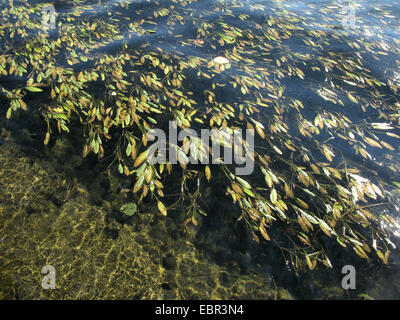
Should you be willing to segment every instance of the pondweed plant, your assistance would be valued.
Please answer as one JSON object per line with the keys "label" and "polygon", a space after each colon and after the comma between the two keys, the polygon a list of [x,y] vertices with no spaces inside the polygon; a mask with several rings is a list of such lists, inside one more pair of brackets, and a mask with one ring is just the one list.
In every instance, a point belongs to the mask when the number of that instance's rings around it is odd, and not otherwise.
{"label": "pondweed plant", "polygon": [[[110,159],[110,166],[132,179],[133,202],[122,208],[129,214],[140,214],[140,204],[147,196],[155,201],[161,214],[165,215],[181,201],[187,206],[188,222],[197,225],[198,214],[208,214],[200,203],[202,185],[216,183],[224,184],[227,195],[241,210],[240,220],[247,225],[254,241],[273,241],[299,270],[306,265],[313,270],[318,262],[332,268],[327,242],[350,248],[363,259],[380,259],[386,265],[393,247],[392,231],[400,226],[384,206],[400,187],[395,160],[398,155],[400,114],[398,66],[400,53],[398,39],[386,39],[378,30],[359,20],[357,30],[341,30],[339,10],[333,6],[325,8],[308,7],[324,25],[318,25],[311,14],[304,17],[291,11],[286,1],[272,1],[261,4],[243,0],[217,1],[206,8],[196,9],[201,3],[187,0],[157,1],[151,11],[132,1],[114,3],[74,0],[68,11],[58,12],[56,30],[42,30],[42,4],[31,4],[29,0],[2,1],[0,20],[0,86],[3,96],[1,108],[8,119],[21,112],[40,112],[47,127],[44,137],[45,146],[58,134],[67,134],[72,126],[81,127],[86,143],[82,146],[84,158],[90,153]],[[255,173],[248,176],[235,176],[234,166],[223,163],[206,165],[190,165],[186,163],[191,148],[177,149],[178,164],[150,164],[147,158],[149,143],[145,135],[152,129],[168,127],[168,121],[175,121],[180,129],[253,129],[256,133],[254,152]],[[178,178],[177,185],[182,193],[176,203],[168,207],[164,197],[164,181],[169,174]],[[250,21],[240,8],[260,11],[259,21]],[[366,64],[379,66],[390,78],[368,68]],[[381,170],[392,175],[392,181],[379,176]],[[289,82],[302,89],[295,92],[288,90]],[[30,103],[32,97],[40,97],[40,105]],[[109,13],[100,19],[97,14],[102,10]],[[185,35],[179,30],[185,25]],[[384,170],[378,160],[386,165]]]}

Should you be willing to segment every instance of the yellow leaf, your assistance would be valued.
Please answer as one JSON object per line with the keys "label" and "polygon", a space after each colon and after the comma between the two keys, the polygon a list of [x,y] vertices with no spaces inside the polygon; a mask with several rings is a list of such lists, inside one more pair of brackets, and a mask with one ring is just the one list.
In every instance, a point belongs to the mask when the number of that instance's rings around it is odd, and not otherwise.
{"label": "yellow leaf", "polygon": [[315,267],[316,263],[313,263],[309,257],[310,256],[306,255],[306,261],[308,266],[310,270],[313,270]]}
{"label": "yellow leaf", "polygon": [[25,111],[27,111],[27,106],[24,101],[20,99],[19,102],[21,106],[21,108]]}
{"label": "yellow leaf", "polygon": [[260,226],[259,228],[261,233],[264,238],[268,241],[270,240],[270,238],[264,226],[264,218],[263,221]]}
{"label": "yellow leaf", "polygon": [[383,141],[381,141],[381,144],[386,148],[392,151],[395,151],[395,148],[394,148],[389,144]]}
{"label": "yellow leaf", "polygon": [[145,180],[149,185],[152,180],[153,176],[153,171],[152,169],[148,169],[145,175]]}
{"label": "yellow leaf", "polygon": [[310,165],[312,170],[315,174],[321,174],[321,173],[317,166],[313,164]]}
{"label": "yellow leaf", "polygon": [[263,139],[265,138],[265,134],[261,127],[260,127],[256,125],[256,130],[258,134],[259,134],[262,139]]}
{"label": "yellow leaf", "polygon": [[130,174],[129,168],[125,165],[123,169],[124,169],[124,174],[127,176],[131,175]]}
{"label": "yellow leaf", "polygon": [[270,175],[266,172],[265,173],[265,180],[269,188],[271,188],[273,185],[273,181]]}
{"label": "yellow leaf", "polygon": [[49,142],[50,138],[50,134],[48,131],[45,136],[44,143],[44,145],[47,145]]}
{"label": "yellow leaf", "polygon": [[143,163],[145,161],[148,154],[148,150],[147,150],[143,152],[137,157],[135,162],[134,165],[136,167]]}
{"label": "yellow leaf", "polygon": [[364,141],[367,143],[372,146],[382,149],[382,146],[376,141],[368,137],[366,137],[365,136]]}
{"label": "yellow leaf", "polygon": [[332,155],[330,150],[326,148],[324,148],[323,151],[324,156],[326,157],[329,162],[332,162],[333,160]]}
{"label": "yellow leaf", "polygon": [[139,179],[135,184],[133,189],[133,193],[137,193],[141,188],[143,185],[143,179]]}
{"label": "yellow leaf", "polygon": [[388,264],[388,260],[390,252],[391,251],[387,250],[384,256],[384,260],[383,260],[385,264]]}
{"label": "yellow leaf", "polygon": [[209,166],[207,165],[205,168],[205,174],[208,181],[211,179],[211,171]]}
{"label": "yellow leaf", "polygon": [[162,214],[165,216],[167,215],[167,211],[164,205],[161,201],[158,201],[157,205],[159,210],[161,213]]}
{"label": "yellow leaf", "polygon": [[358,102],[354,96],[353,96],[349,93],[347,93],[347,96],[350,101],[352,101],[352,102],[357,104]]}
{"label": "yellow leaf", "polygon": [[8,108],[6,115],[6,118],[9,119],[11,118],[12,112],[12,108],[10,108],[12,107]]}
{"label": "yellow leaf", "polygon": [[302,207],[305,209],[308,209],[309,207],[307,203],[302,200],[298,198],[296,198],[296,202]]}
{"label": "yellow leaf", "polygon": [[290,186],[286,183],[285,184],[284,189],[287,196],[287,197],[291,198],[295,197],[294,196],[293,192]]}
{"label": "yellow leaf", "polygon": [[362,156],[363,156],[363,158],[367,159],[368,158],[368,154],[365,149],[361,148],[359,148],[359,151]]}
{"label": "yellow leaf", "polygon": [[357,245],[354,249],[357,255],[361,257],[362,258],[368,259],[368,257],[364,250],[363,250],[361,246]]}

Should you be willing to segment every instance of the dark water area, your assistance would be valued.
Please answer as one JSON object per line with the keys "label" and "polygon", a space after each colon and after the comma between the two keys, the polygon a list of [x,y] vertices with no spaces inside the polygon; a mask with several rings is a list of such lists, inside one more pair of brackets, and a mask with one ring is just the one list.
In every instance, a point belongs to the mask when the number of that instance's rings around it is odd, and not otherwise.
{"label": "dark water area", "polygon": [[[132,180],[122,175],[111,164],[111,156],[99,160],[95,154],[82,158],[82,129],[76,124],[70,128],[70,133],[57,134],[47,146],[42,145],[47,123],[36,113],[19,113],[16,118],[5,119],[1,108],[0,122],[0,298],[7,299],[375,299],[400,299],[398,229],[391,226],[393,246],[388,266],[360,258],[350,247],[337,249],[329,238],[324,239],[324,247],[332,249],[332,268],[320,266],[314,270],[295,271],[296,261],[272,241],[255,242],[244,221],[238,221],[240,210],[226,195],[226,184],[221,180],[203,187],[201,201],[208,216],[198,216],[197,225],[187,222],[186,206],[178,206],[165,217],[158,215],[157,202],[146,198],[139,212],[129,218],[118,209],[131,198],[127,191],[132,189]],[[223,73],[216,74],[212,80],[202,76],[194,69],[186,72],[185,89],[200,98],[215,83],[215,100],[234,105],[241,97],[240,88],[229,85],[232,78],[246,76],[245,64],[261,73],[276,68],[280,57],[288,57],[302,67],[304,77],[288,76],[274,82],[285,90],[283,96],[303,102],[302,117],[313,120],[316,113],[326,111],[350,118],[353,123],[375,122],[379,114],[378,108],[371,108],[366,112],[356,106],[342,93],[332,99],[325,89],[334,90],[334,82],[343,76],[315,69],[320,61],[334,57],[344,64],[347,58],[362,57],[363,67],[384,84],[390,82],[400,87],[400,1],[356,1],[355,29],[343,30],[341,11],[345,1],[213,1],[145,1],[52,1],[61,24],[75,23],[66,19],[79,5],[81,18],[120,25],[121,37],[104,43],[89,53],[90,58],[102,54],[116,55],[119,51],[160,52],[173,57],[176,64],[194,57],[204,64],[218,56],[229,56],[238,39],[225,39],[223,44],[213,41],[235,26],[240,34],[249,30],[264,37],[265,30],[261,28],[273,17],[283,30],[293,32],[291,37],[268,41],[261,36],[235,54],[241,57]],[[361,170],[365,177],[379,176],[383,182],[400,181],[400,139],[389,136],[386,140],[395,150],[367,149],[372,159],[366,159],[344,140],[335,139],[333,143],[341,152],[341,157]],[[379,104],[380,93],[388,104],[399,102],[399,96],[383,86],[373,89],[354,85],[354,77],[341,87],[365,100],[365,106]],[[387,213],[399,224],[400,197],[390,185],[384,205],[376,207],[376,214]],[[44,290],[41,286],[41,267],[53,264],[57,273],[57,290]],[[179,197],[181,177],[176,174],[165,182],[167,204],[172,205]],[[355,265],[357,272],[357,285],[355,290],[344,290],[341,285],[344,265]],[[60,53],[58,63],[77,71],[94,65],[93,59],[70,65],[68,51]],[[0,77],[0,85],[9,89],[27,78],[9,75]],[[45,96],[32,93],[28,104],[37,107],[47,103]],[[300,136],[319,162],[326,161],[313,143]],[[100,84],[91,88],[95,97],[107,99],[104,88]],[[257,121],[273,118],[269,108],[261,108],[261,113],[257,114]],[[357,48],[348,43],[373,41],[381,46]],[[284,221],[270,231],[271,238],[278,238],[285,225]],[[298,117],[289,114],[287,121],[290,128],[297,128]],[[273,100],[278,91],[263,88],[263,94]],[[139,18],[145,19],[134,33],[131,23]],[[303,42],[313,30],[315,45]],[[50,31],[48,37],[56,39],[61,26]],[[331,139],[331,134],[322,132],[319,138],[322,142]],[[32,6],[50,2],[44,1],[28,1]],[[144,67],[135,65],[130,69],[143,71]],[[5,95],[0,97],[0,103],[6,104]],[[343,100],[344,107],[337,103],[337,99]],[[267,53],[264,46],[270,44],[270,49]],[[0,11],[6,6],[1,0]],[[206,109],[206,104],[195,107]]]}

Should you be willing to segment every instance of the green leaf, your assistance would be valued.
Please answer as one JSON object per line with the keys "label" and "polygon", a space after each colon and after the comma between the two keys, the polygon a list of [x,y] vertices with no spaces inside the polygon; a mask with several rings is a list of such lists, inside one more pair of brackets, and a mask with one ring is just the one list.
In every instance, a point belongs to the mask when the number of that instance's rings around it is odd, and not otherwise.
{"label": "green leaf", "polygon": [[243,179],[239,177],[236,177],[236,179],[239,183],[240,184],[244,187],[248,189],[251,189],[251,185],[246,181]]}
{"label": "green leaf", "polygon": [[308,214],[302,210],[301,211],[302,213],[305,218],[310,222],[314,224],[319,224],[319,223],[312,215]]}
{"label": "green leaf", "polygon": [[9,119],[11,118],[12,112],[12,108],[10,108],[12,107],[8,108],[6,115],[6,118]]}
{"label": "green leaf", "polygon": [[392,183],[398,187],[399,189],[400,187],[400,183],[395,181],[392,181]]}
{"label": "green leaf", "polygon": [[123,167],[121,163],[118,165],[118,169],[119,173],[121,173],[122,175],[123,171]]}
{"label": "green leaf", "polygon": [[249,189],[244,187],[243,188],[244,192],[252,197],[255,197],[254,193]]}
{"label": "green leaf", "polygon": [[26,87],[27,90],[33,92],[42,92],[43,90],[37,87]]}
{"label": "green leaf", "polygon": [[131,155],[132,147],[130,143],[128,143],[126,150],[126,155],[129,156]]}
{"label": "green leaf", "polygon": [[121,206],[120,211],[126,215],[131,216],[136,213],[137,209],[137,204],[132,202],[133,203],[127,203]]}

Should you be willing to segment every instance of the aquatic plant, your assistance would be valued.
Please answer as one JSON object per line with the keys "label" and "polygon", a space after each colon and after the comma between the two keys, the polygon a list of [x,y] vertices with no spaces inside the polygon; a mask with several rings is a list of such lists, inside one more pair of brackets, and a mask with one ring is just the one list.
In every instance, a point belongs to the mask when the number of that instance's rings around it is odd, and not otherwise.
{"label": "aquatic plant", "polygon": [[[72,10],[58,14],[56,30],[42,30],[42,4],[32,5],[27,0],[1,1],[0,30],[0,88],[8,104],[3,113],[8,119],[22,112],[39,112],[48,128],[43,139],[46,146],[56,134],[69,133],[72,126],[81,127],[84,135],[83,156],[94,153],[100,158],[112,157],[109,165],[132,179],[132,192],[135,203],[120,209],[131,215],[138,211],[144,198],[151,196],[163,216],[180,203],[187,206],[188,222],[197,225],[198,214],[208,214],[201,204],[202,188],[205,184],[220,183],[242,214],[237,218],[245,223],[256,242],[260,237],[277,245],[296,268],[308,267],[313,270],[319,262],[332,268],[326,241],[330,238],[335,245],[352,248],[363,259],[379,259],[387,264],[392,246],[391,231],[399,227],[395,219],[381,208],[400,186],[395,163],[400,125],[399,81],[395,76],[385,79],[365,66],[376,62],[394,76],[399,66],[399,40],[365,36],[369,27],[360,20],[360,30],[340,30],[332,17],[335,8],[310,8],[324,17],[325,25],[318,25],[311,16],[306,19],[286,9],[283,1],[270,1],[269,7],[249,1],[218,1],[211,8],[196,10],[196,1],[182,0],[160,1],[151,13],[132,1],[111,4],[113,14],[101,19],[97,17],[99,11],[108,9],[101,0],[96,4],[89,1],[74,0]],[[145,135],[153,128],[166,128],[169,120],[175,121],[180,128],[253,129],[257,134],[254,153],[255,171],[251,176],[236,176],[233,165],[185,165],[189,148],[177,154],[179,165],[148,163],[147,158],[149,144]],[[178,178],[175,182],[181,192],[175,204],[167,205],[164,196],[164,183],[168,175]],[[251,21],[239,10],[244,6],[264,13],[258,21]],[[181,24],[192,30],[192,38],[179,34]],[[300,93],[287,90],[289,81],[304,89]],[[393,182],[379,176],[385,171],[394,177]],[[386,164],[384,168],[376,163],[378,158]],[[29,102],[40,97],[40,103]]]}

